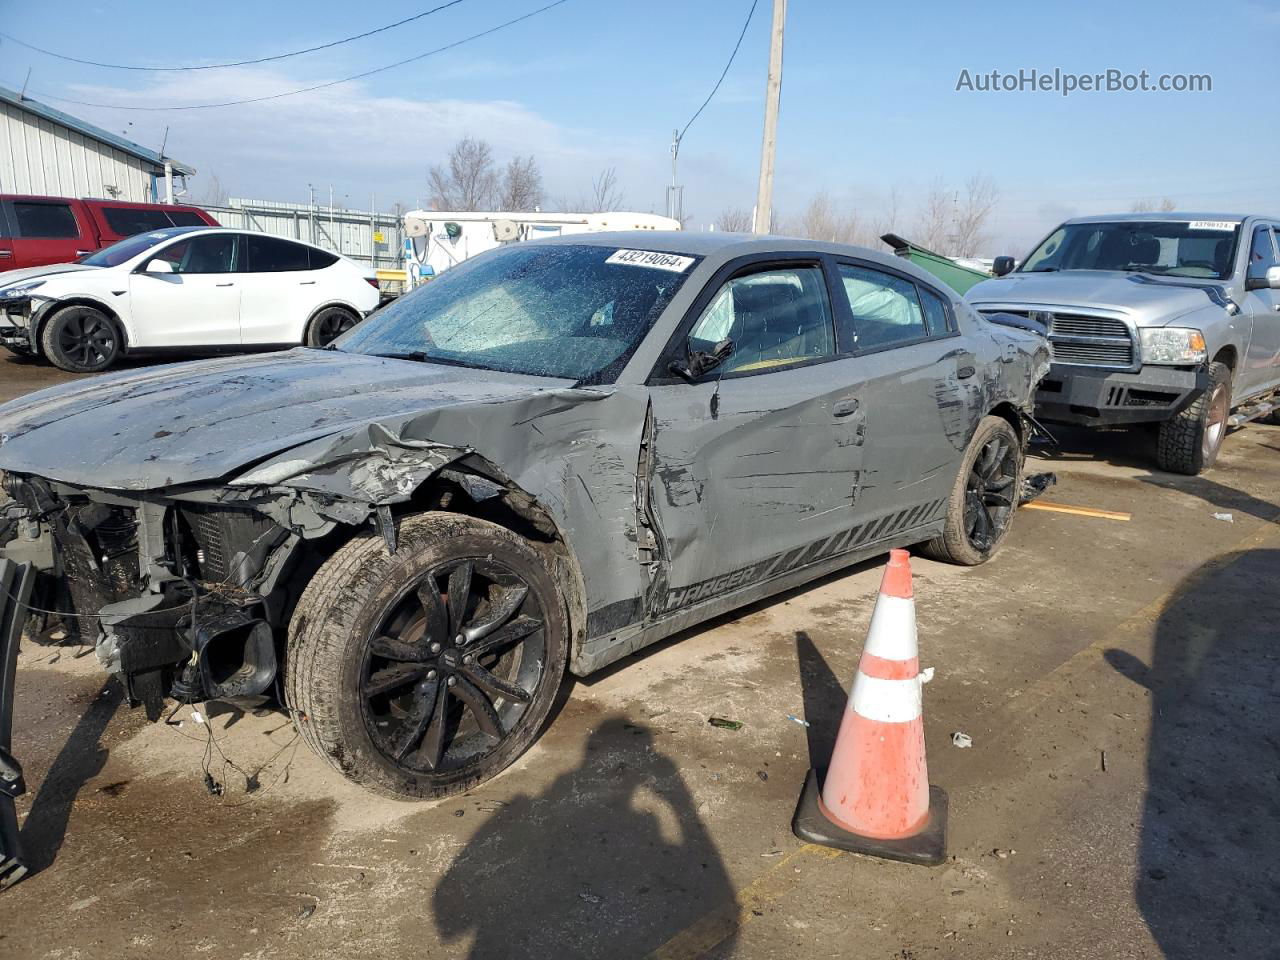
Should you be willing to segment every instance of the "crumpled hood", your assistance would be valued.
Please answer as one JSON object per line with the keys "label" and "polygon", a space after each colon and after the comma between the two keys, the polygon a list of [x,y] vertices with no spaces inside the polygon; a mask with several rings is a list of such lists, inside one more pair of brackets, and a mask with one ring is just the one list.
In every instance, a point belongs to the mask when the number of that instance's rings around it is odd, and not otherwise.
{"label": "crumpled hood", "polygon": [[26,268],[7,271],[0,273],[0,290],[30,280],[41,279],[58,274],[86,270],[99,270],[103,268],[76,263],[66,263]]}
{"label": "crumpled hood", "polygon": [[0,468],[96,488],[143,490],[228,478],[250,465],[295,446],[378,421],[400,421],[446,407],[495,404],[571,387],[572,382],[328,351],[297,348],[287,352],[180,363],[88,379],[40,391],[0,406]]}
{"label": "crumpled hood", "polygon": [[[1043,305],[1047,307],[1076,305],[1114,310],[1132,314],[1144,325],[1155,325],[1215,302],[1204,288],[1167,281],[1155,281],[1133,274],[1089,270],[1031,274],[1012,274],[978,283],[966,293],[965,299],[979,310],[989,303],[1009,303]],[[1205,280],[1205,286],[1221,285],[1217,281]]]}

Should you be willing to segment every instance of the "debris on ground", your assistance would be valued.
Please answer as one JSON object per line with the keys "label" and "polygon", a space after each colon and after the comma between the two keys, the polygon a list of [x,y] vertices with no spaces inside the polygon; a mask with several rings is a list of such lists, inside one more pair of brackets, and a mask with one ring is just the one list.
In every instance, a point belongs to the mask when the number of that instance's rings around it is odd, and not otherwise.
{"label": "debris on ground", "polygon": [[713,726],[722,729],[737,731],[741,730],[744,726],[744,722],[720,717],[710,717],[707,722]]}
{"label": "debris on ground", "polygon": [[953,745],[962,749],[972,747],[973,741],[970,736],[960,731],[952,732],[951,738]]}
{"label": "debris on ground", "polygon": [[582,892],[577,896],[585,902],[595,905],[602,903],[602,898],[589,892]]}
{"label": "debris on ground", "polygon": [[789,720],[799,725],[807,728],[812,725],[806,720],[792,714],[788,714],[787,716]]}
{"label": "debris on ground", "polygon": [[1038,498],[1050,487],[1056,485],[1058,479],[1055,472],[1045,472],[1024,477],[1022,483],[1019,500],[1019,505],[1028,503]]}
{"label": "debris on ground", "polygon": [[1215,512],[1211,515],[1214,519],[1230,523],[1234,523],[1233,514],[1228,512]]}

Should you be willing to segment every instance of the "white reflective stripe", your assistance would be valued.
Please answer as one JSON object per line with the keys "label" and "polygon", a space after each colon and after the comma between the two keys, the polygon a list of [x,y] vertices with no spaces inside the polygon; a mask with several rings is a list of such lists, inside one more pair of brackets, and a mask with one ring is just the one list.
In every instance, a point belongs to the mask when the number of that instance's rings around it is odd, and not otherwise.
{"label": "white reflective stripe", "polygon": [[914,601],[910,599],[880,595],[874,609],[864,651],[884,659],[904,661],[915,658],[918,654]]}
{"label": "white reflective stripe", "polygon": [[856,676],[849,705],[858,715],[870,720],[889,723],[907,722],[920,717],[922,710],[921,684],[919,677],[903,680],[887,680],[867,676],[859,672]]}

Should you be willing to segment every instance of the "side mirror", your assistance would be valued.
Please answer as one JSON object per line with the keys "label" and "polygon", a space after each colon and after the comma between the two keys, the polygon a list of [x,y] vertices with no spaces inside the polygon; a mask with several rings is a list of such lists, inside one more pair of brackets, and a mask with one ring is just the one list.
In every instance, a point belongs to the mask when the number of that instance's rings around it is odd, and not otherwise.
{"label": "side mirror", "polygon": [[707,373],[719,366],[733,353],[735,345],[733,340],[727,338],[715,344],[711,351],[693,350],[689,352],[687,366],[682,366],[676,361],[671,362],[669,370],[688,382],[695,382]]}
{"label": "side mirror", "polygon": [[173,264],[166,260],[155,258],[145,264],[144,272],[151,274],[171,274],[175,273]]}
{"label": "side mirror", "polygon": [[1266,286],[1271,289],[1280,289],[1280,266],[1272,266],[1267,269],[1265,277],[1266,279]]}
{"label": "side mirror", "polygon": [[1015,266],[1015,261],[1013,256],[997,256],[993,261],[992,272],[993,276],[998,277],[1004,276],[1012,272]]}

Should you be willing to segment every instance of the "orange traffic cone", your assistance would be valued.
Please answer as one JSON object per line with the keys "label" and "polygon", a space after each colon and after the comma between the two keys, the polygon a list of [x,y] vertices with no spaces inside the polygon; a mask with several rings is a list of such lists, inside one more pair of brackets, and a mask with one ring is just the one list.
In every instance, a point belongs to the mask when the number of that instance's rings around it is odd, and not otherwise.
{"label": "orange traffic cone", "polygon": [[895,548],[885,570],[867,638],[828,770],[810,770],[793,822],[793,830],[802,840],[859,853],[927,865],[939,865],[945,858],[947,795],[928,781],[922,714],[921,685],[929,678],[919,670],[913,594],[908,552]]}

